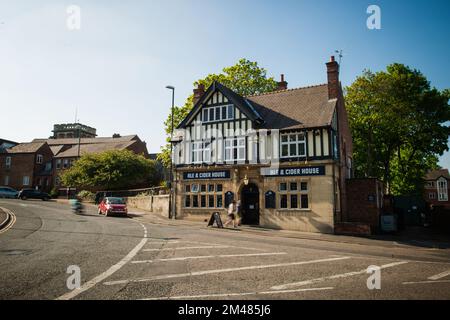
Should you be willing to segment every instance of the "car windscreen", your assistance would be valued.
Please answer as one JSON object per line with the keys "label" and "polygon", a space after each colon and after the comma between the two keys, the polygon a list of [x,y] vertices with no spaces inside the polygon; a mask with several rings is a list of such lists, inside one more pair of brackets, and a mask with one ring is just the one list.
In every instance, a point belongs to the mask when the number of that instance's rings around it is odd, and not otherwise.
{"label": "car windscreen", "polygon": [[125,203],[124,199],[120,198],[109,198],[107,202],[110,204],[125,204]]}

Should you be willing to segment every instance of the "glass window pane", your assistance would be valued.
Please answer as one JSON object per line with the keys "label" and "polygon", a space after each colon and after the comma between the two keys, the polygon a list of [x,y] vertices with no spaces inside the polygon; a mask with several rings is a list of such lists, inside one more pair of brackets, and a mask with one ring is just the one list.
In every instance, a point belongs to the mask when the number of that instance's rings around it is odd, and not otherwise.
{"label": "glass window pane", "polygon": [[210,108],[209,111],[209,121],[213,121],[215,120],[214,113],[214,108]]}
{"label": "glass window pane", "polygon": [[280,206],[282,209],[286,209],[287,207],[287,195],[281,195],[280,200]]}
{"label": "glass window pane", "polygon": [[216,199],[217,208],[222,208],[223,206],[223,200],[222,195],[218,195],[217,194]]}
{"label": "glass window pane", "polygon": [[239,139],[238,141],[238,145],[241,146],[245,146],[245,139]]}
{"label": "glass window pane", "polygon": [[280,183],[279,190],[282,191],[287,191],[287,183]]}
{"label": "glass window pane", "polygon": [[226,106],[222,106],[222,120],[228,119],[227,118],[227,108]]}
{"label": "glass window pane", "polygon": [[190,195],[186,195],[185,198],[185,207],[190,207],[191,203],[190,199],[191,199]]}
{"label": "glass window pane", "polygon": [[287,157],[289,156],[288,149],[289,146],[287,145],[282,145],[282,157]]}
{"label": "glass window pane", "polygon": [[290,182],[290,191],[296,191],[298,190],[298,186],[296,182],[292,182],[291,184]]}
{"label": "glass window pane", "polygon": [[245,159],[245,148],[239,148],[239,155],[238,159],[242,160]]}
{"label": "glass window pane", "polygon": [[296,195],[291,195],[291,208],[293,209],[297,209],[298,207],[298,196]]}
{"label": "glass window pane", "polygon": [[216,107],[215,109],[216,115],[215,120],[218,121],[221,119],[221,109],[220,107]]}
{"label": "glass window pane", "polygon": [[206,192],[206,186],[207,185],[203,184],[201,186],[201,192]]}
{"label": "glass window pane", "polygon": [[305,143],[299,143],[298,146],[298,155],[300,156],[304,156],[306,155],[305,148]]}
{"label": "glass window pane", "polygon": [[214,184],[209,184],[208,187],[208,192],[214,192]]}
{"label": "glass window pane", "polygon": [[201,195],[201,207],[204,208],[206,207],[206,195]]}
{"label": "glass window pane", "polygon": [[292,156],[297,156],[297,145],[295,144],[290,144],[289,147],[290,145],[290,150],[289,155]]}
{"label": "glass window pane", "polygon": [[193,184],[192,186],[192,190],[191,188],[192,192],[196,193],[197,191],[198,193],[199,185],[197,184]]}
{"label": "glass window pane", "polygon": [[194,195],[193,197],[192,195],[192,205],[194,208],[198,208],[199,204],[198,203],[198,195]]}
{"label": "glass window pane", "polygon": [[204,109],[203,112],[203,121],[206,122],[208,121],[208,109]]}
{"label": "glass window pane", "polygon": [[214,206],[214,195],[209,195],[208,198],[208,206],[209,208],[213,208]]}
{"label": "glass window pane", "polygon": [[223,189],[223,185],[221,184],[217,184],[216,187],[216,192],[222,192]]}
{"label": "glass window pane", "polygon": [[188,185],[185,185],[185,192],[188,193],[191,191],[191,187],[188,183]]}
{"label": "glass window pane", "polygon": [[301,195],[301,208],[303,209],[307,209],[309,208],[309,204],[308,195]]}
{"label": "glass window pane", "polygon": [[308,183],[306,182],[301,182],[301,191],[307,191],[308,189]]}
{"label": "glass window pane", "polygon": [[289,137],[289,141],[292,142],[296,142],[297,140],[297,135],[290,135]]}
{"label": "glass window pane", "polygon": [[281,137],[281,141],[284,142],[288,142],[288,136],[284,135],[282,136]]}
{"label": "glass window pane", "polygon": [[229,105],[228,108],[228,119],[233,119],[234,117],[234,109],[233,105]]}

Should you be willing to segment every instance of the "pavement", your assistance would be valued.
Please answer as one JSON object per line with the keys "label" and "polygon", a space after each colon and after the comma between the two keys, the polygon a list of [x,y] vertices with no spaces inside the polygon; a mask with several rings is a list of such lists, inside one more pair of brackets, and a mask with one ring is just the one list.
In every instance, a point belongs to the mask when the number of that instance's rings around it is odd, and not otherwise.
{"label": "pavement", "polygon": [[[357,239],[351,244],[347,238],[329,238],[322,235],[295,234],[304,238],[285,236],[286,232],[245,229],[240,230],[209,228],[202,224],[185,221],[168,221],[162,217],[137,210],[131,210],[129,219],[99,216],[93,206],[87,206],[87,212],[81,215],[72,214],[66,203],[36,201],[0,200],[0,206],[11,210],[16,215],[16,222],[10,229],[0,235],[0,299],[178,299],[231,299],[235,300],[302,299],[450,299],[450,249],[434,248],[418,245],[368,239]],[[79,276],[80,287],[72,291]]]}

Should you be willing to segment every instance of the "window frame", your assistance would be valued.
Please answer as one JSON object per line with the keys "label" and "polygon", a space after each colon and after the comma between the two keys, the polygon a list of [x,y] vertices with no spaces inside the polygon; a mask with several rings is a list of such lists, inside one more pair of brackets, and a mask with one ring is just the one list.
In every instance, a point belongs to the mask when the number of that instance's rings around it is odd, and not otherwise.
{"label": "window frame", "polygon": [[[297,132],[295,133],[286,133],[280,134],[280,148],[279,153],[281,159],[298,158],[303,158],[307,156],[307,138],[305,132]],[[287,146],[287,155],[283,155],[283,147]],[[295,154],[291,154],[291,146],[295,146],[295,150],[296,150]],[[300,145],[303,145],[303,149],[304,153],[300,155]],[[291,140],[293,136],[296,140]],[[299,139],[300,136],[302,136],[302,140]],[[287,137],[286,141],[282,140]]]}
{"label": "window frame", "polygon": [[[299,179],[291,179],[278,182],[279,198],[277,202],[277,210],[302,211],[311,211],[310,203],[310,186],[311,180]],[[295,184],[297,188],[292,188],[293,184]],[[283,206],[284,202],[286,202],[286,206]],[[303,205],[306,201],[307,206]],[[302,188],[306,185],[306,189]],[[297,199],[294,203],[293,199]],[[306,200],[303,199],[306,197]],[[284,189],[283,187],[287,187]],[[292,204],[296,203],[296,205]]]}
{"label": "window frame", "polygon": [[44,159],[44,156],[41,154],[37,154],[36,159],[36,163],[38,164],[42,164]]}
{"label": "window frame", "polygon": [[11,156],[7,156],[5,159],[5,165],[6,169],[10,169],[12,165],[12,158]]}
{"label": "window frame", "polygon": [[[221,104],[219,105],[211,106],[207,106],[202,109],[202,122],[205,123],[211,123],[225,121],[230,121],[235,119],[235,115],[234,106],[233,104]],[[206,113],[207,117],[205,118]],[[225,110],[225,115],[224,113]]]}
{"label": "window frame", "polygon": [[[247,148],[246,143],[246,137],[229,137],[231,138],[226,138],[224,141],[224,154],[223,152],[224,160],[225,162],[234,161],[245,161],[246,159],[246,152]],[[243,154],[243,158],[240,157],[240,152],[241,150]],[[231,157],[230,159],[227,155],[227,151],[229,151],[228,154],[232,156]],[[239,143],[243,142],[242,145]]]}

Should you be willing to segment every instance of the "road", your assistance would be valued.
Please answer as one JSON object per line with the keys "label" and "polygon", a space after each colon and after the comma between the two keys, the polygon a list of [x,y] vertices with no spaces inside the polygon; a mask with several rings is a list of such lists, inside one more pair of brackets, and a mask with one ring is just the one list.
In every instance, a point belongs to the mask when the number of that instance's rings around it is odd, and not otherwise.
{"label": "road", "polygon": [[[376,242],[365,245],[325,241],[276,237],[229,230],[207,229],[194,226],[175,226],[154,224],[142,217],[122,218],[98,216],[92,207],[83,215],[73,215],[67,206],[56,202],[0,200],[0,207],[8,209],[14,213],[16,221],[10,229],[0,233],[0,299],[236,299],[240,300],[289,299],[450,299],[450,253],[448,249],[433,249],[397,244],[380,245]],[[81,273],[81,289],[68,290],[67,279],[73,275],[66,272],[70,266],[78,266]],[[367,281],[372,274],[366,272],[369,266],[380,266],[380,289],[368,290]]]}

